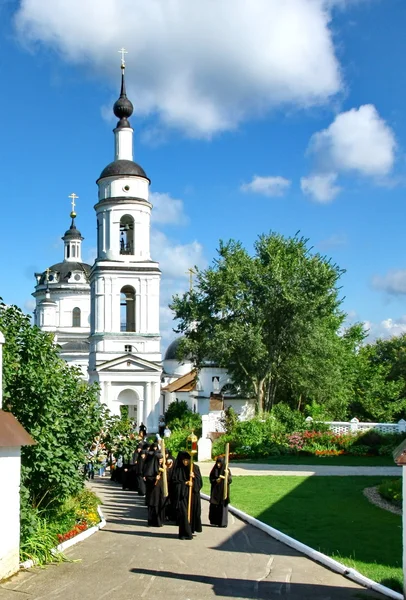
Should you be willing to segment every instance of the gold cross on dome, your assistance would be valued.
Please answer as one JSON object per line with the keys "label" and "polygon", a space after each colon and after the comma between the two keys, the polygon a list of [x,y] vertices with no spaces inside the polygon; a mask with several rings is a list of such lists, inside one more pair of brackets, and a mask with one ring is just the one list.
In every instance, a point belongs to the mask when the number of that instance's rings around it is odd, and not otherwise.
{"label": "gold cross on dome", "polygon": [[72,208],[72,212],[76,212],[74,210],[76,205],[74,200],[80,198],[74,193],[73,193],[68,196],[68,197],[72,199],[71,202]]}
{"label": "gold cross on dome", "polygon": [[46,270],[46,281],[48,284],[49,278],[50,270],[48,267]]}
{"label": "gold cross on dome", "polygon": [[126,49],[122,47],[122,48],[117,52],[121,54],[121,67],[124,68],[125,68],[125,54],[126,54],[129,52],[125,50]]}

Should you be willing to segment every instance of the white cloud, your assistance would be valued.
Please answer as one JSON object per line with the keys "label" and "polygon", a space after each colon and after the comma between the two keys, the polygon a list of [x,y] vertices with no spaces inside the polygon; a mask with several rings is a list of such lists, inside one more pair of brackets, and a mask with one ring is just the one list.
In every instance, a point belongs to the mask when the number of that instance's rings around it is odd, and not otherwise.
{"label": "white cloud", "polygon": [[321,171],[337,172],[352,171],[364,176],[385,176],[391,171],[395,157],[396,141],[393,131],[379,115],[375,107],[369,104],[361,106],[339,114],[328,128],[314,134],[310,140],[309,152],[315,156]]}
{"label": "white cloud", "polygon": [[327,203],[333,200],[337,196],[341,189],[340,187],[335,184],[337,177],[337,173],[329,173],[325,174],[316,174],[301,178],[301,189],[304,194],[310,196],[315,201],[321,203]]}
{"label": "white cloud", "polygon": [[105,80],[107,76],[118,86],[118,50],[123,44],[127,49],[128,87],[138,115],[158,115],[158,125],[175,127],[194,137],[209,137],[220,131],[233,129],[244,120],[258,116],[279,105],[304,108],[327,103],[343,88],[340,67],[335,54],[330,23],[328,0],[209,0],[203,2],[187,0],[85,0],[52,0],[52,11],[48,0],[21,0],[15,22],[21,44],[33,47],[39,43],[53,49],[66,60],[73,63],[90,65]]}
{"label": "white cloud", "polygon": [[156,230],[152,230],[151,235],[151,246],[153,249],[153,259],[159,261],[162,272],[160,307],[160,324],[162,340],[162,348],[165,349],[170,342],[176,335],[173,331],[174,324],[172,311],[167,306],[171,302],[173,294],[183,294],[189,287],[189,276],[188,269],[197,266],[204,269],[208,264],[204,256],[202,245],[196,241],[186,244],[182,244],[171,240],[163,233]]}
{"label": "white cloud", "polygon": [[202,267],[206,266],[206,261],[203,254],[203,247],[197,240],[187,244],[181,244],[176,242],[172,242],[165,234],[159,231],[151,230],[151,246],[154,250],[154,259],[159,261],[161,269],[167,278],[178,279],[185,279],[189,277],[187,270],[195,265]]}
{"label": "white cloud", "polygon": [[153,205],[152,216],[152,222],[162,224],[173,224],[182,225],[187,223],[187,218],[184,213],[183,200],[173,198],[167,193],[151,192],[149,198]]}
{"label": "white cloud", "polygon": [[284,195],[291,185],[291,181],[281,176],[261,176],[255,175],[251,182],[242,184],[240,190],[249,193],[254,193],[272,197]]}
{"label": "white cloud", "polygon": [[35,309],[36,307],[36,303],[34,299],[27,299],[24,303],[24,310],[28,312],[28,313],[32,313]]}
{"label": "white cloud", "polygon": [[390,270],[386,275],[382,276],[377,275],[373,278],[372,283],[373,287],[384,291],[391,295],[406,295],[406,270],[399,269],[397,270]]}
{"label": "white cloud", "polygon": [[406,333],[406,315],[397,319],[389,318],[376,323],[369,321],[364,322],[365,329],[369,330],[368,337],[368,341],[372,341],[376,339],[381,338],[387,339],[395,336],[399,336]]}

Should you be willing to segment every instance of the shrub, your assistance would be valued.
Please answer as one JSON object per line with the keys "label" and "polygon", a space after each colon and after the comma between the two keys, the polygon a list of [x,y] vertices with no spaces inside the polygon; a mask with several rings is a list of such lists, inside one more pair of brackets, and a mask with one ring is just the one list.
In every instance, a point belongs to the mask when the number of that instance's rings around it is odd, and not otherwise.
{"label": "shrub", "polygon": [[385,481],[379,486],[378,490],[380,495],[385,499],[393,503],[398,506],[401,506],[402,502],[402,478],[393,480]]}
{"label": "shrub", "polygon": [[192,412],[185,401],[181,401],[179,402],[172,402],[165,413],[165,421],[169,428],[172,432],[186,429],[189,430],[189,435],[192,428],[199,438],[201,434],[202,424],[201,414]]}
{"label": "shrub", "polygon": [[306,428],[306,424],[305,419],[302,413],[297,410],[293,410],[288,404],[284,403],[279,403],[274,406],[270,414],[283,426],[288,433],[302,431]]}
{"label": "shrub", "polygon": [[177,454],[182,450],[186,450],[186,442],[187,438],[190,434],[190,430],[184,430],[181,429],[172,431],[170,438],[165,438],[165,446],[168,451],[176,458]]}

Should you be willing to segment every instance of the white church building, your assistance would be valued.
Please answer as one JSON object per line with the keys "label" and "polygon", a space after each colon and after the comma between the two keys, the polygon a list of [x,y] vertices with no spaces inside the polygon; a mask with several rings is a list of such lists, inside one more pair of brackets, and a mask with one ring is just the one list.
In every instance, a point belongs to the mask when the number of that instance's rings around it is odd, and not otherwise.
{"label": "white church building", "polygon": [[101,400],[113,414],[120,414],[122,405],[128,407],[129,417],[139,423],[144,422],[149,431],[157,431],[159,417],[173,401],[186,399],[191,409],[202,414],[219,409],[219,401],[225,394],[239,412],[243,412],[245,404],[238,400],[225,370],[207,366],[195,377],[191,363],[187,361],[181,364],[176,359],[177,341],[170,345],[163,362],[160,349],[159,302],[161,272],[158,264],[150,255],[150,224],[152,205],[149,199],[150,180],[143,169],[133,159],[133,130],[128,120],[133,112],[133,106],[125,92],[125,64],[122,59],[121,93],[113,108],[115,116],[119,119],[114,131],[114,160],[104,168],[97,180],[98,200],[95,206],[97,225],[97,256],[92,266],[82,262],[82,236],[76,225],[75,200],[77,196],[72,193],[71,225],[62,238],[64,242],[64,256],[62,261],[35,275],[37,283],[33,295],[36,301],[34,323],[43,330],[53,333],[61,355],[68,363],[80,367],[85,378],[100,385]]}

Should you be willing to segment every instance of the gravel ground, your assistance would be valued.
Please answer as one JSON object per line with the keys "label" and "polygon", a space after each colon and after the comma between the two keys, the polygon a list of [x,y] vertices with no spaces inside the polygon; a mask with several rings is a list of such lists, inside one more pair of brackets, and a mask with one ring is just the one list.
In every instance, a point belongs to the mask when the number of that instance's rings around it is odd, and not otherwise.
{"label": "gravel ground", "polygon": [[374,486],[376,487],[365,488],[363,492],[367,499],[373,504],[383,509],[393,513],[397,515],[402,515],[402,509],[395,506],[386,500],[382,498],[378,491],[378,486]]}

